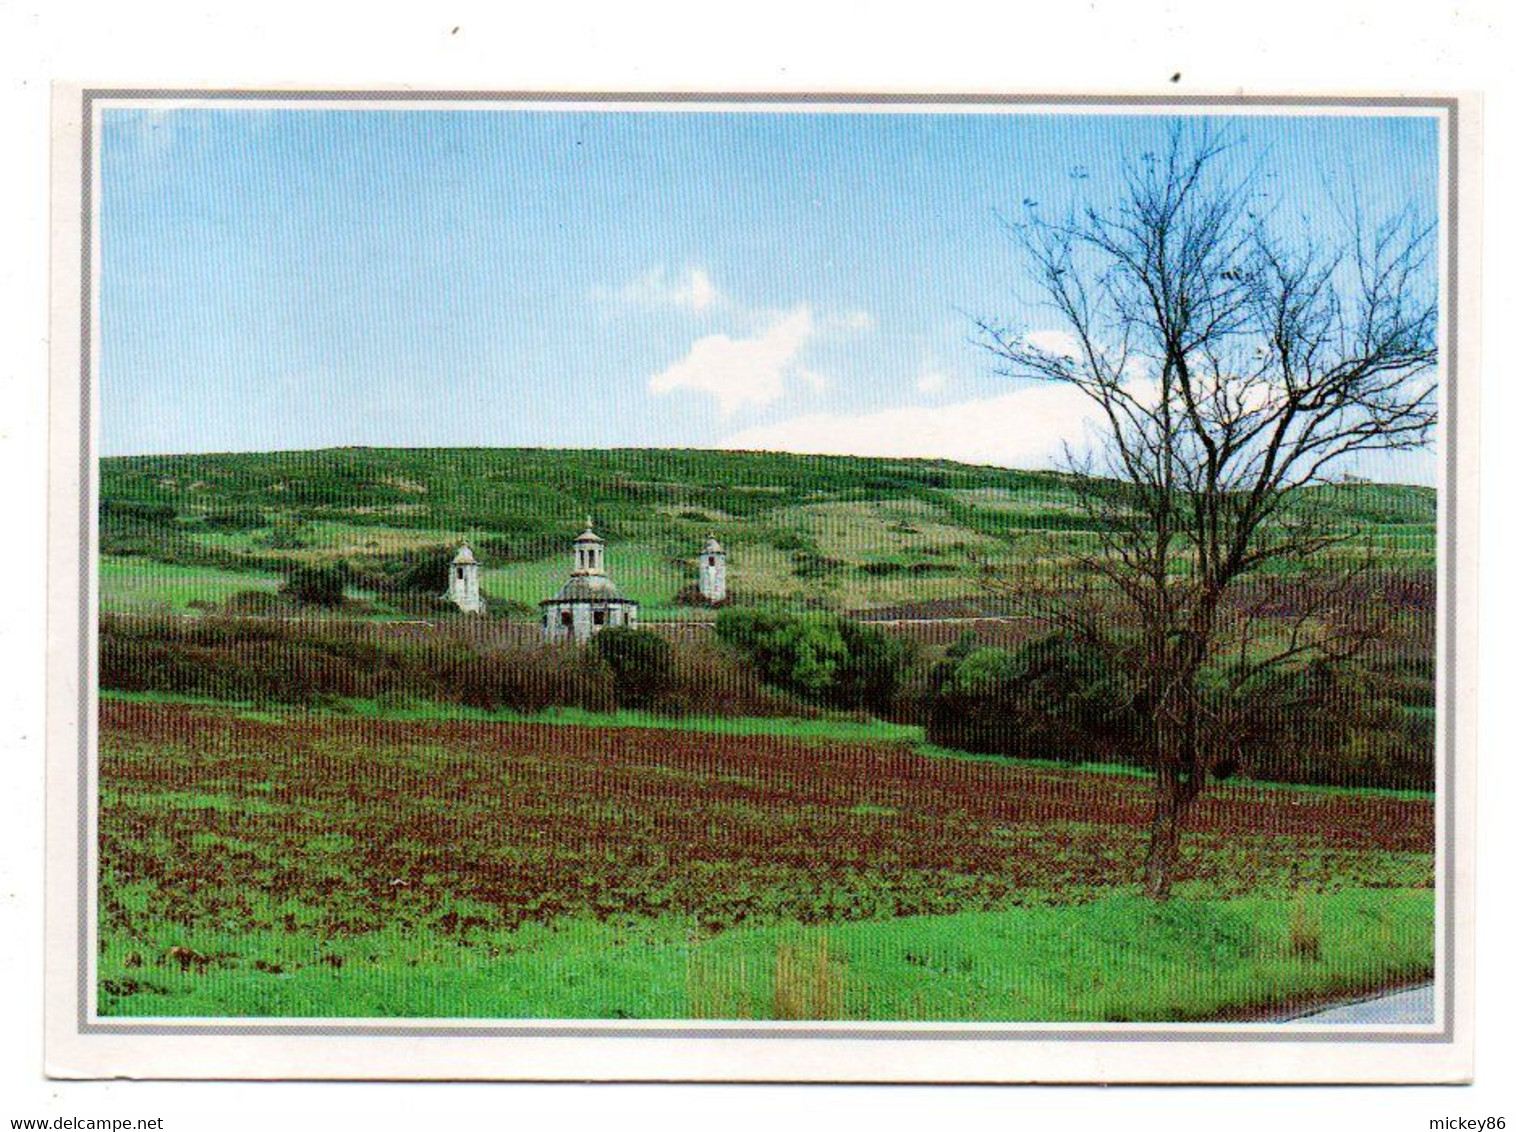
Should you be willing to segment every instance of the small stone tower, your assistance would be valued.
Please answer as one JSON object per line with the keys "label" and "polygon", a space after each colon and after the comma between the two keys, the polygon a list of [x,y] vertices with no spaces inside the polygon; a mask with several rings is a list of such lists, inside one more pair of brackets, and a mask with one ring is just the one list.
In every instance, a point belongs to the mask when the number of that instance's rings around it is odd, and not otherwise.
{"label": "small stone tower", "polygon": [[480,591],[480,566],[469,546],[463,545],[453,558],[449,570],[448,589],[445,597],[467,613],[477,614],[485,612],[485,604]]}
{"label": "small stone tower", "polygon": [[587,518],[585,530],[574,540],[572,568],[568,579],[554,597],[541,601],[543,634],[547,641],[585,643],[597,632],[607,627],[635,627],[638,610],[637,602],[622,595],[605,571],[605,541],[594,531],[592,521]]}
{"label": "small stone tower", "polygon": [[702,550],[698,568],[699,572],[699,592],[709,603],[718,604],[726,599],[726,558],[725,551],[712,533],[708,538]]}

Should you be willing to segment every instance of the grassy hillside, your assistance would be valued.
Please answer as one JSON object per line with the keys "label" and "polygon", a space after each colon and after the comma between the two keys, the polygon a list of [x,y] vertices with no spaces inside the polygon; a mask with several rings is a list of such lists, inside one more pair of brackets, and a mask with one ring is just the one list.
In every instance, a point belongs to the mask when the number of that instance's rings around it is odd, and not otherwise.
{"label": "grassy hillside", "polygon": [[[270,590],[296,564],[341,561],[376,569],[409,555],[469,539],[485,564],[484,588],[498,610],[526,615],[562,580],[569,541],[589,513],[610,543],[609,567],[620,584],[655,618],[677,612],[679,592],[694,582],[693,558],[706,534],[714,530],[729,550],[730,585],[737,600],[850,609],[925,606],[947,611],[983,609],[982,563],[1030,562],[1055,572],[1090,534],[1061,475],[926,461],[687,450],[343,449],[323,451],[111,458],[101,461],[102,603],[109,609],[215,607],[240,590]],[[1436,498],[1430,489],[1356,483],[1320,490],[1316,497],[1361,542],[1369,540],[1398,567],[1429,570],[1434,560]],[[396,612],[380,601],[371,608],[379,615]]]}

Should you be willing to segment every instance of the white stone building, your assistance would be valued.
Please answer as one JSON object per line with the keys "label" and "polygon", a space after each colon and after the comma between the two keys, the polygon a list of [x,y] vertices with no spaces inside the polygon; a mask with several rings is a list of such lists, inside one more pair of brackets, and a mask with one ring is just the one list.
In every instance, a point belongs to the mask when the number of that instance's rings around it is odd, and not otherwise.
{"label": "white stone building", "polygon": [[718,604],[726,599],[726,558],[725,551],[712,533],[708,538],[702,550],[698,565],[699,592],[709,603]]}
{"label": "white stone building", "polygon": [[554,597],[541,602],[543,635],[550,642],[571,641],[575,643],[586,643],[596,631],[609,627],[635,627],[638,609],[638,602],[622,596],[605,571],[605,542],[594,530],[592,522],[588,519],[586,529],[573,542],[573,566],[568,579]]}
{"label": "white stone building", "polygon": [[484,613],[485,605],[480,589],[480,566],[469,546],[464,544],[453,558],[449,569],[448,588],[444,597],[466,613]]}

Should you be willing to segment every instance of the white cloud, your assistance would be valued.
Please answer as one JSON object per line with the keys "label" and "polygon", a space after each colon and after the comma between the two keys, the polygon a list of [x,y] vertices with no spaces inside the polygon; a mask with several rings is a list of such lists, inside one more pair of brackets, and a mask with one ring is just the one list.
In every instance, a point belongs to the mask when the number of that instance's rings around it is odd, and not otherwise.
{"label": "white cloud", "polygon": [[812,390],[818,392],[825,390],[828,384],[827,378],[823,374],[808,368],[800,368],[797,376]]}
{"label": "white cloud", "polygon": [[856,309],[845,314],[842,318],[843,323],[848,329],[857,330],[868,330],[874,328],[875,322],[873,317],[867,310]]}
{"label": "white cloud", "polygon": [[695,311],[706,310],[717,298],[716,289],[705,272],[697,268],[691,270],[683,286],[674,288],[671,297],[675,305],[686,305]]}
{"label": "white cloud", "polygon": [[699,267],[690,267],[680,275],[671,275],[663,265],[659,265],[620,288],[597,290],[596,295],[640,307],[667,307],[703,312],[723,302],[724,298],[705,270]]}
{"label": "white cloud", "polygon": [[918,377],[915,384],[918,391],[924,394],[937,394],[946,388],[950,381],[949,375],[939,370],[932,369],[924,372]]}
{"label": "white cloud", "polygon": [[780,317],[765,331],[751,338],[734,339],[721,333],[696,340],[686,357],[650,379],[648,388],[654,393],[669,393],[682,389],[713,395],[723,417],[745,405],[769,405],[784,395],[788,379],[794,375],[814,386],[818,376],[797,366],[797,357],[815,329],[810,309],[803,305]]}
{"label": "white cloud", "polygon": [[998,396],[933,407],[911,407],[851,415],[826,413],[806,415],[772,425],[743,430],[721,441],[724,448],[867,456],[941,458],[1011,467],[1046,467],[1055,463],[1067,443],[1077,450],[1085,446],[1095,411],[1090,401],[1075,388],[1057,385],[1039,385]]}
{"label": "white cloud", "polygon": [[1056,356],[1079,358],[1083,356],[1082,344],[1071,334],[1065,331],[1054,329],[1044,329],[1029,333],[1023,338],[1027,345]]}

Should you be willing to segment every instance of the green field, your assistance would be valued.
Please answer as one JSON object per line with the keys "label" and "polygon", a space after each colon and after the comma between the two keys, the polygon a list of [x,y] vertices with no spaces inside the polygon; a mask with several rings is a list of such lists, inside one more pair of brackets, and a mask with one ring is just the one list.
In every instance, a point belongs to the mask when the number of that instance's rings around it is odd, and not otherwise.
{"label": "green field", "polygon": [[164,609],[180,612],[219,607],[236,594],[251,590],[275,593],[283,580],[276,574],[249,571],[236,572],[209,567],[176,565],[139,558],[104,556],[99,563],[99,580],[102,609],[109,611]]}
{"label": "green field", "polygon": [[[280,931],[193,934],[199,954],[218,956],[215,970],[169,960],[145,975],[126,958],[146,952],[167,955],[183,930],[164,931],[150,944],[110,943],[102,956],[105,1007],[116,1016],[213,1016],[493,1018],[875,1020],[1032,1022],[1191,1021],[1274,1012],[1374,986],[1425,978],[1431,971],[1432,892],[1423,890],[1376,890],[1282,899],[1176,900],[1161,906],[1127,895],[1076,907],[1042,906],[818,926],[738,928],[712,937],[676,918],[615,925],[589,919],[460,941],[442,933],[395,929],[338,941]],[[1320,958],[1301,953],[1290,932],[1310,922]],[[112,994],[149,981],[153,991]]]}
{"label": "green field", "polygon": [[[376,570],[400,556],[470,540],[485,566],[483,586],[498,612],[529,618],[563,580],[569,542],[589,513],[609,543],[608,566],[624,591],[640,600],[646,617],[699,616],[676,599],[695,579],[693,559],[706,534],[715,532],[728,549],[731,591],[736,601],[845,610],[994,604],[984,585],[983,568],[1028,568],[1056,577],[1092,536],[1062,475],[929,461],[685,450],[344,449],[305,452],[109,458],[101,461],[102,604],[109,609],[187,608],[190,600],[215,604],[241,589],[262,589],[300,563],[343,562]],[[1426,573],[1435,561],[1436,497],[1432,489],[1370,484],[1314,488],[1301,503],[1322,511],[1351,538],[1337,554],[1360,557],[1371,549],[1384,568]],[[355,611],[386,617],[399,611],[381,599]]]}

